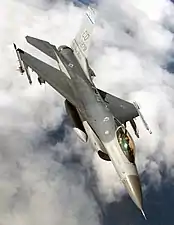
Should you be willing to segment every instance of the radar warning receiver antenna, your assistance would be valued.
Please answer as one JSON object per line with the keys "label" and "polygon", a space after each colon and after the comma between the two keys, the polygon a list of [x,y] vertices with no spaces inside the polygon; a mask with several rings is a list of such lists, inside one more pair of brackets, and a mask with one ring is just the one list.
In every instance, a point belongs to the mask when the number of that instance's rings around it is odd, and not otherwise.
{"label": "radar warning receiver antenna", "polygon": [[146,129],[147,130],[148,130],[151,135],[152,133],[152,132],[149,127],[149,126],[145,120],[143,115],[142,114],[140,110],[140,108],[137,102],[133,102],[134,105],[143,123]]}

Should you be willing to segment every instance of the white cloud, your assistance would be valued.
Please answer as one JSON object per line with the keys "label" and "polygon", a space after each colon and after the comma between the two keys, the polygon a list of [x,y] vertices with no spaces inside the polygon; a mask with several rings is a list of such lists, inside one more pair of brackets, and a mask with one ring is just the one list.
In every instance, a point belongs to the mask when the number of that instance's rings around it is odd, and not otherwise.
{"label": "white cloud", "polygon": [[[0,17],[0,27],[1,31],[0,42],[0,60],[1,64],[0,81],[0,143],[0,223],[5,224],[55,224],[59,223],[70,224],[99,224],[97,204],[90,193],[85,192],[85,180],[82,168],[88,171],[91,161],[97,176],[99,193],[102,199],[107,202],[118,200],[125,192],[111,164],[103,161],[96,156],[91,160],[92,153],[87,146],[83,146],[75,139],[74,134],[67,135],[64,143],[59,143],[52,148],[46,143],[42,143],[45,134],[45,130],[54,128],[61,124],[64,113],[62,98],[48,86],[41,88],[32,74],[34,86],[29,86],[25,77],[21,77],[16,70],[17,64],[12,44],[15,41],[19,46],[47,61],[54,63],[26,43],[24,36],[29,35],[50,41],[56,45],[69,44],[77,31],[84,11],[75,7],[70,2],[66,5],[58,0],[55,4],[44,1],[22,1],[8,0],[0,3],[1,12]],[[97,75],[96,82],[98,86],[128,100],[136,100],[141,104],[143,112],[153,132],[151,136],[143,130],[141,122],[137,120],[140,130],[141,139],[136,140],[137,148],[137,163],[140,172],[146,171],[149,175],[150,182],[160,182],[161,178],[160,171],[160,163],[164,162],[167,166],[169,173],[173,174],[173,156],[174,152],[173,141],[173,115],[174,77],[160,67],[166,61],[166,55],[171,48],[173,35],[165,28],[164,23],[171,26],[174,18],[171,4],[164,0],[152,2],[153,8],[143,1],[121,1],[110,0],[101,2],[99,9],[99,17],[93,39],[93,47],[90,53],[90,61]],[[82,167],[74,165],[73,169],[63,166],[61,162],[70,160],[73,153],[82,157]],[[58,159],[54,160],[55,154]]]}
{"label": "white cloud", "polygon": [[[0,223],[5,225],[14,224],[22,225],[31,224],[72,224],[99,224],[98,212],[97,205],[93,198],[92,194],[85,192],[86,185],[84,175],[79,165],[72,170],[62,163],[62,160],[68,160],[73,151],[73,147],[66,143],[59,143],[53,147],[43,140],[47,130],[54,129],[61,124],[64,115],[63,100],[60,96],[47,85],[44,87],[40,87],[34,74],[32,74],[33,82],[33,86],[29,86],[26,78],[21,76],[16,70],[17,66],[17,62],[12,43],[15,42],[19,46],[26,49],[34,54],[38,54],[41,59],[52,62],[33,48],[26,44],[25,36],[30,35],[45,39],[57,45],[69,43],[78,28],[82,13],[80,9],[76,8],[71,4],[66,5],[62,2],[58,2],[52,9],[48,7],[49,4],[42,1],[18,1],[8,0],[0,3],[1,13],[1,19],[0,26],[1,32],[0,43],[1,49],[0,58],[1,64],[0,81],[0,110],[1,114],[0,121],[0,184]],[[89,164],[88,160],[84,160],[84,164]],[[58,154],[61,158],[54,159]],[[74,140],[74,147],[76,147],[76,140]],[[72,15],[75,21],[72,20]]]}
{"label": "white cloud", "polygon": [[[140,129],[140,139],[136,140],[137,150],[137,156],[136,160],[140,173],[146,171],[149,175],[149,181],[155,185],[157,180],[160,185],[161,178],[160,173],[161,163],[167,164],[167,168],[172,168],[174,164],[173,157],[174,150],[172,138],[174,134],[173,130],[174,124],[171,116],[174,114],[173,100],[174,92],[174,77],[161,67],[166,61],[167,54],[171,50],[173,43],[173,34],[167,28],[167,24],[173,24],[173,11],[170,9],[174,6],[168,1],[152,1],[152,8],[151,2],[141,1],[112,1],[102,1],[100,8],[100,14],[103,18],[97,23],[101,26],[96,28],[93,44],[94,48],[91,52],[92,64],[97,74],[96,83],[102,88],[116,95],[129,100],[135,100],[140,103],[142,111],[154,134],[150,135],[143,130],[142,124],[138,118],[137,122]],[[103,181],[100,184],[100,188],[105,187],[108,182],[112,188],[112,195],[115,191],[115,181],[108,176],[99,175]],[[172,170],[168,170],[170,175],[172,175]]]}

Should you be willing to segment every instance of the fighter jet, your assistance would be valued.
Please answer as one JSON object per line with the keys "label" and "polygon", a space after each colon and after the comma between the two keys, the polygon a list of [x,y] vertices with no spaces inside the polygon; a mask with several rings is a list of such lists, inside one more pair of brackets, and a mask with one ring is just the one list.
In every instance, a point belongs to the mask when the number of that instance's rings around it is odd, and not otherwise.
{"label": "fighter jet", "polygon": [[135,161],[135,145],[133,139],[127,129],[125,124],[130,123],[137,137],[139,137],[139,133],[134,118],[140,116],[147,130],[151,133],[148,125],[143,116],[137,103],[131,103],[110,94],[97,88],[94,82],[95,73],[90,66],[87,59],[90,45],[92,32],[95,24],[97,13],[95,9],[89,7],[85,14],[84,19],[79,32],[72,42],[71,46],[63,45],[57,47],[49,43],[49,42],[28,36],[26,37],[26,41],[47,55],[57,62],[57,68],[51,66],[18,48],[14,45],[19,62],[19,68],[22,74],[25,71],[30,84],[32,83],[28,68],[31,68],[38,76],[39,83],[42,84],[46,82],[50,85],[65,98],[65,108],[73,123],[73,129],[81,140],[86,143],[90,143],[92,148],[96,151],[98,155],[102,160],[111,161],[115,169],[133,201],[141,211],[145,217],[142,204],[142,193],[140,181]]}

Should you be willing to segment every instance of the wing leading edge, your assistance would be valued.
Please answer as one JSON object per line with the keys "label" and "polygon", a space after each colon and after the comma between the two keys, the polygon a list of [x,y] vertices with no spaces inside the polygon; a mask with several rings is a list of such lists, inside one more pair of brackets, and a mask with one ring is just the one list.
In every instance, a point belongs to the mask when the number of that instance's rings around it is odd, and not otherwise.
{"label": "wing leading edge", "polygon": [[20,49],[18,49],[20,56],[20,57],[24,64],[25,64],[32,69],[32,70],[36,72],[38,76],[48,83],[65,98],[69,101],[75,106],[76,106],[76,103],[73,91],[71,85],[71,80],[61,71],[51,66],[36,58]]}

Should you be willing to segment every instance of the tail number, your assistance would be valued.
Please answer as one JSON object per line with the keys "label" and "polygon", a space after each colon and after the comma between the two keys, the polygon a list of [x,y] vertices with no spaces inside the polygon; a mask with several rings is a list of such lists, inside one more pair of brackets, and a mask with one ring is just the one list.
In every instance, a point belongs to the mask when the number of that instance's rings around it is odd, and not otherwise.
{"label": "tail number", "polygon": [[88,39],[89,39],[90,35],[86,29],[82,34],[82,40],[80,44],[80,48],[84,51],[88,50],[87,49],[87,47],[85,43]]}

